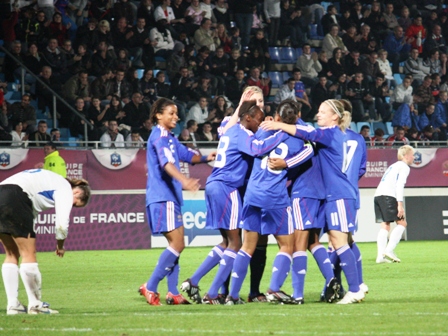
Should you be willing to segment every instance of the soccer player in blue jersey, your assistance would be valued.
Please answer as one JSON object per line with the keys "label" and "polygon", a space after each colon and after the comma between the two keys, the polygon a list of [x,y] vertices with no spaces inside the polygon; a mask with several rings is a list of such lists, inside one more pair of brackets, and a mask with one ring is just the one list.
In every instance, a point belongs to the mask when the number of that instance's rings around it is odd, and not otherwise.
{"label": "soccer player in blue jersey", "polygon": [[[199,303],[203,303],[199,293],[199,281],[224,258],[222,269],[222,272],[230,274],[231,266],[233,259],[235,248],[240,248],[241,243],[239,237],[233,238],[234,232],[220,227],[219,229],[224,240],[219,244],[212,248],[207,257],[193,275],[181,284],[181,290],[185,291],[190,298]],[[264,270],[266,255],[267,237],[260,235],[259,244],[256,251],[256,257],[251,264],[251,293],[249,296],[249,302],[261,302],[266,301],[265,296],[259,292],[259,285]],[[225,118],[218,129],[219,137],[224,136],[228,129],[235,125],[239,119],[241,104],[250,100],[255,100],[257,106],[262,110],[264,106],[263,93],[259,87],[249,86],[245,90],[241,98],[240,103],[235,111],[233,116]],[[216,169],[212,174],[220,172],[219,180],[225,181],[225,184],[241,190],[243,186],[241,176],[237,178],[238,184],[232,178],[226,179],[222,177],[226,175],[232,176],[234,167],[225,166],[219,168],[215,165]],[[228,293],[228,282],[221,278],[221,273],[215,283],[217,284],[223,282],[220,293],[215,300],[210,300],[210,293],[205,298],[204,302],[213,304],[224,301]],[[245,170],[252,165],[253,158],[246,154],[240,152],[241,167],[237,170]],[[213,224],[209,222],[209,217],[207,227],[211,229],[215,228]],[[237,199],[235,193],[233,193],[233,201],[229,204],[234,204]],[[229,246],[229,239],[228,235],[231,235],[230,239],[233,239],[232,247]],[[235,166],[239,165],[238,160],[234,160],[231,165]],[[212,286],[212,296],[216,293],[216,286]],[[242,122],[247,126],[247,119]],[[258,127],[251,130],[256,132]],[[227,208],[228,212],[233,208]],[[232,221],[236,221],[231,215]],[[241,199],[241,192],[238,198]]]}
{"label": "soccer player in blue jersey", "polygon": [[152,233],[163,233],[169,245],[162,253],[154,270],[148,282],[140,287],[140,291],[150,305],[161,305],[159,295],[157,291],[158,285],[163,278],[167,277],[169,291],[166,297],[167,304],[186,304],[190,303],[177,291],[179,269],[179,257],[184,248],[184,230],[181,209],[183,204],[182,189],[193,191],[197,191],[200,187],[198,179],[188,178],[179,171],[179,162],[200,163],[210,162],[215,159],[216,153],[212,153],[205,157],[181,144],[171,131],[175,127],[179,118],[176,105],[173,101],[165,98],[160,98],[151,107],[150,118],[156,126],[152,131],[147,146],[147,161],[148,175],[146,193],[146,209],[149,223]]}
{"label": "soccer player in blue jersey", "polygon": [[266,137],[255,137],[254,133],[264,118],[264,112],[257,106],[255,100],[243,102],[239,111],[240,123],[230,127],[220,139],[216,161],[212,173],[207,180],[206,190],[205,194],[207,207],[207,229],[219,229],[227,239],[228,245],[222,256],[218,271],[209,290],[201,302],[207,304],[221,304],[218,295],[219,288],[224,284],[232,269],[236,254],[241,246],[240,227],[242,202],[238,190],[245,182],[246,173],[251,162],[251,157],[264,155],[272,150],[287,136],[282,131]]}
{"label": "soccer player in blue jersey", "polygon": [[[292,182],[291,193],[291,200],[295,227],[294,238],[294,245],[292,267],[292,273],[293,297],[296,304],[304,304],[304,290],[305,278],[307,271],[307,248],[311,252],[318,265],[320,270],[326,281],[324,298],[329,302],[334,302],[339,284],[334,277],[333,269],[327,252],[323,245],[319,242],[319,238],[321,230],[324,226],[325,220],[324,216],[317,216],[323,212],[319,211],[323,204],[325,197],[325,190],[322,179],[322,175],[317,150],[311,159],[294,169],[290,169],[285,160],[274,158],[269,159],[269,167],[273,169],[278,169],[289,168],[289,178]],[[295,101],[289,100],[285,100],[279,105],[279,109],[286,104],[300,110],[300,106]],[[307,125],[299,118],[297,123],[303,125]]]}
{"label": "soccer player in blue jersey", "polygon": [[[268,158],[277,157],[284,159],[293,167],[309,159],[313,154],[312,146],[287,135],[286,138],[265,156],[255,158],[244,200],[243,217],[244,240],[243,245],[238,253],[233,267],[230,291],[225,303],[229,305],[242,303],[239,293],[247,272],[250,261],[257,245],[259,235],[273,234],[278,242],[280,250],[275,259],[269,289],[266,296],[268,301],[286,303],[292,303],[292,298],[280,290],[289,272],[294,239],[293,235],[294,229],[290,200],[286,186],[288,175],[288,170],[273,170],[268,167]],[[275,119],[291,124],[296,123],[298,116],[298,110],[288,105],[284,105],[276,111]],[[258,136],[263,137],[263,132]]]}
{"label": "soccer player in blue jersey", "polygon": [[351,121],[351,113],[345,110],[344,105],[336,100],[326,100],[320,105],[317,117],[317,122],[320,128],[316,129],[310,126],[292,125],[267,121],[261,124],[262,129],[271,130],[280,129],[290,134],[306,140],[310,140],[316,142],[322,169],[322,174],[325,187],[326,197],[324,205],[325,221],[325,229],[328,233],[330,241],[341,261],[340,264],[348,282],[349,290],[344,297],[338,304],[346,304],[358,302],[364,299],[365,294],[360,288],[355,257],[348,243],[348,233],[355,230],[357,210],[356,212],[357,189],[351,184],[346,175],[347,169],[353,156],[347,143],[348,139],[346,131]]}
{"label": "soccer player in blue jersey", "polygon": [[[357,196],[356,209],[360,210],[360,197],[358,183],[359,179],[366,173],[367,153],[366,143],[362,135],[348,128],[346,132],[348,140],[347,143],[349,149],[348,152],[352,156],[347,167],[346,174],[351,184],[356,188]],[[348,241],[351,249],[354,253],[357,265],[358,275],[358,279],[360,284],[360,288],[364,293],[368,293],[368,286],[363,282],[362,257],[359,248],[353,238],[351,233],[349,233]],[[341,269],[339,265],[339,259],[336,253],[331,253],[330,258],[334,266],[335,274],[340,281],[340,275]],[[352,110],[352,105],[348,100],[342,99],[340,101],[344,106],[345,110],[351,112]],[[356,232],[358,225],[358,216],[355,226],[356,226]]]}

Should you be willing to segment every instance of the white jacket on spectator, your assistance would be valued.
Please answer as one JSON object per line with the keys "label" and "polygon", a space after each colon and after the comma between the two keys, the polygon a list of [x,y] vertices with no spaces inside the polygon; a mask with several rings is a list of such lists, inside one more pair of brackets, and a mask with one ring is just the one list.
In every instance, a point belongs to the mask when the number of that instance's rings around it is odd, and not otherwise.
{"label": "white jacket on spectator", "polygon": [[122,134],[118,133],[116,138],[113,142],[108,132],[107,131],[101,136],[100,141],[100,143],[101,147],[108,148],[112,146],[112,144],[116,147],[125,147],[125,145],[124,138]]}
{"label": "white jacket on spectator", "polygon": [[284,84],[286,85],[282,85],[280,89],[277,92],[275,96],[274,103],[276,104],[280,104],[283,100],[288,99],[292,99],[292,100],[296,101],[296,97],[294,88],[292,89],[293,90],[289,89],[288,84]]}
{"label": "white jacket on spectator", "polygon": [[385,76],[385,78],[389,79],[393,79],[393,75],[392,70],[390,66],[389,60],[386,59],[385,61],[378,59],[377,61],[379,65],[380,70],[383,74],[386,73]]}
{"label": "white jacket on spectator", "polygon": [[167,8],[168,15],[165,15],[165,13],[162,7],[160,6],[159,6],[155,9],[154,14],[155,19],[156,23],[159,19],[166,18],[169,24],[171,20],[175,20],[176,18],[173,11],[171,7],[169,5]]}
{"label": "white jacket on spectator", "polygon": [[157,41],[157,45],[154,46],[154,51],[155,53],[160,50],[173,50],[174,46],[174,42],[170,32],[167,28],[166,31],[166,35],[161,34],[157,28],[151,28],[149,37],[151,41]]}
{"label": "white jacket on spectator", "polygon": [[280,0],[264,0],[264,5],[263,5],[265,17],[268,19],[273,18],[280,18],[281,14]]}
{"label": "white jacket on spectator", "polygon": [[314,61],[311,57],[311,54],[309,58],[306,55],[302,54],[298,59],[296,63],[296,65],[301,71],[301,76],[309,78],[313,78],[313,79],[317,77],[319,72],[322,70],[322,66],[319,60]]}
{"label": "white jacket on spectator", "polygon": [[390,97],[390,102],[393,103],[406,103],[410,104],[413,102],[413,98],[412,94],[413,92],[413,88],[414,87],[410,86],[406,89],[403,84],[399,84],[394,90],[391,96]]}
{"label": "white jacket on spectator", "polygon": [[202,124],[207,121],[207,119],[209,115],[208,109],[206,108],[203,110],[199,104],[200,103],[197,103],[190,108],[186,121],[187,122],[190,120],[195,120],[198,124]]}

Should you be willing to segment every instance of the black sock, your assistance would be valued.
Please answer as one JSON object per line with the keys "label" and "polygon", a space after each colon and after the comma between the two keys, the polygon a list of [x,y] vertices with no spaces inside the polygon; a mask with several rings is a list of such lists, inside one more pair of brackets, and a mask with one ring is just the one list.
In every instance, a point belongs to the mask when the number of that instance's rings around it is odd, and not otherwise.
{"label": "black sock", "polygon": [[250,268],[251,272],[250,279],[250,296],[256,296],[261,293],[259,288],[264,271],[266,263],[267,245],[257,245],[250,262]]}

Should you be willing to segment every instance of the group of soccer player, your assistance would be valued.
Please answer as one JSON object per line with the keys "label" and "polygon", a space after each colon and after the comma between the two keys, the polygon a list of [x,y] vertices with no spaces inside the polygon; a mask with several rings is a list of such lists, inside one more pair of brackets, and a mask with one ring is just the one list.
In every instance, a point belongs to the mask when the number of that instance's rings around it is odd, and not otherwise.
{"label": "group of soccer player", "polygon": [[[219,129],[220,139],[217,152],[204,157],[180,143],[172,133],[178,121],[177,108],[174,102],[165,98],[158,99],[152,106],[150,116],[155,126],[148,141],[147,154],[148,180],[146,194],[146,208],[150,227],[153,233],[163,233],[169,245],[162,253],[150,279],[138,289],[150,305],[161,305],[157,286],[166,276],[168,284],[167,304],[191,304],[179,292],[179,257],[184,248],[184,231],[181,209],[183,203],[182,190],[198,191],[199,179],[185,177],[180,171],[179,162],[200,163],[215,161],[213,170],[206,183],[207,228],[220,230],[223,242],[214,247],[194,274],[181,284],[180,288],[195,302],[206,304],[243,304],[240,291],[249,267],[252,271],[248,302],[272,302],[286,304],[303,304],[305,276],[307,271],[307,249],[311,252],[325,278],[325,284],[321,297],[323,301],[348,304],[362,301],[368,291],[362,277],[362,256],[351,235],[357,228],[357,211],[360,205],[358,181],[366,172],[366,145],[363,137],[348,128],[351,121],[351,104],[344,100],[326,100],[319,106],[317,130],[300,120],[300,105],[291,100],[285,100],[277,107],[274,117],[265,118],[263,95],[259,87],[248,87],[244,93],[234,115],[225,119]],[[2,267],[2,276],[7,298],[7,315],[27,314],[58,314],[41,297],[41,277],[36,258],[35,234],[33,225],[35,214],[49,208],[56,208],[56,255],[64,257],[64,242],[68,232],[69,215],[72,207],[84,207],[91,195],[87,180],[66,180],[54,173],[38,169],[21,172],[0,183],[0,240],[7,254]],[[375,216],[381,227],[378,237],[378,263],[401,261],[393,252],[407,226],[403,204],[403,189],[413,161],[414,149],[403,145],[398,151],[398,162],[388,167],[375,194]],[[269,288],[265,295],[259,289],[266,262],[267,237],[270,233],[276,238],[279,249],[274,261]],[[211,286],[201,299],[198,281],[219,263],[219,268]],[[18,301],[19,273],[24,283],[28,298],[28,308]],[[280,289],[290,272],[292,276],[293,295],[289,295]],[[321,231],[329,233],[329,251],[319,243]],[[341,287],[341,270],[345,275],[348,285],[347,293]],[[398,224],[387,240],[392,220]],[[241,229],[245,235],[242,242]]]}
{"label": "group of soccer player", "polygon": [[[184,232],[181,213],[182,189],[196,191],[199,187],[198,180],[184,177],[179,170],[179,160],[194,163],[215,161],[214,168],[206,183],[205,194],[207,209],[206,228],[220,230],[223,242],[213,248],[194,274],[179,286],[194,302],[206,304],[243,304],[240,291],[250,265],[251,268],[251,287],[248,302],[273,302],[287,304],[304,304],[304,284],[307,267],[307,249],[311,251],[326,281],[322,296],[324,301],[345,304],[363,301],[368,289],[362,278],[362,257],[351,235],[357,228],[357,211],[359,207],[358,179],[366,172],[366,147],[364,139],[358,134],[349,130],[351,119],[351,105],[348,101],[328,100],[321,104],[317,117],[318,128],[311,127],[300,119],[300,105],[291,100],[284,101],[277,108],[273,117],[264,119],[262,91],[255,87],[247,87],[233,116],[224,119],[219,130],[220,139],[217,152],[205,157],[179,143],[170,131],[175,127],[178,119],[175,104],[167,99],[159,99],[151,108],[151,117],[157,126],[150,136],[147,153],[148,175],[146,206],[150,226],[153,233],[163,233],[168,242],[168,248],[164,250],[149,280],[138,289],[150,305],[161,305],[157,284],[166,276],[168,284],[167,304],[190,304],[178,291],[179,257],[184,247]],[[274,261],[269,288],[264,295],[259,288],[265,265],[267,238],[271,233],[276,238],[279,249]],[[211,286],[202,298],[199,292],[199,281],[219,263],[219,267]],[[280,289],[291,271],[294,294],[289,295]],[[321,231],[328,232],[331,248],[330,253],[318,242]],[[348,282],[348,292],[342,289],[340,279],[342,269]]]}

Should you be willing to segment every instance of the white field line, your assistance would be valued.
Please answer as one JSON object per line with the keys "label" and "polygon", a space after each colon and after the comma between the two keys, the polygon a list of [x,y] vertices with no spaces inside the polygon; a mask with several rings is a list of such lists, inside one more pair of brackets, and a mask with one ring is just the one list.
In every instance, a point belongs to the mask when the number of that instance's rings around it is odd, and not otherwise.
{"label": "white field line", "polygon": [[[129,329],[123,328],[111,328],[96,330],[89,328],[4,328],[0,327],[0,332],[5,331],[13,331],[34,332],[38,331],[43,332],[58,332],[91,333],[95,334],[104,333],[119,333],[123,332],[128,333],[147,332],[185,334],[199,334],[197,333],[208,334],[256,334],[283,335],[322,335],[321,331],[310,332],[297,330],[295,331],[269,331],[265,329],[261,330],[233,330],[232,332],[227,329],[226,330],[208,329],[185,329],[163,328],[133,328]],[[336,332],[326,331],[325,335],[339,336],[356,335],[410,335],[409,332],[396,332],[392,331],[382,332],[375,331],[369,332],[349,331],[345,332]],[[413,335],[444,336],[448,335],[448,333],[442,332],[428,332],[423,332],[411,333]]]}

